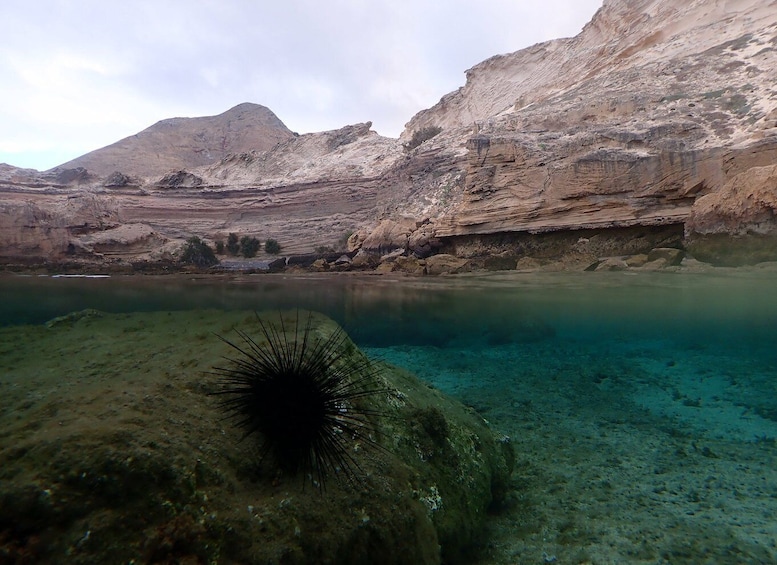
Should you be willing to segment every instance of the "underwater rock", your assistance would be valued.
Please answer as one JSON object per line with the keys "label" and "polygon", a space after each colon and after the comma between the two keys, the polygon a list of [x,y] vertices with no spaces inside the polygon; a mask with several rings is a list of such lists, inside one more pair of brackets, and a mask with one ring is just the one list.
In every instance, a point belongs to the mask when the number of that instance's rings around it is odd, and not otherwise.
{"label": "underwater rock", "polygon": [[[209,311],[118,315],[105,314],[86,325],[28,327],[21,342],[52,353],[46,356],[23,355],[7,373],[13,380],[0,415],[0,558],[40,563],[199,562],[240,563],[409,563],[426,564],[466,562],[465,553],[477,540],[489,507],[500,503],[507,493],[513,462],[513,446],[473,411],[399,369],[378,362],[374,377],[381,392],[343,407],[368,413],[374,443],[348,440],[349,455],[358,465],[359,481],[350,482],[333,475],[320,490],[308,474],[289,475],[261,456],[259,444],[225,416],[219,404],[220,377],[211,368],[223,364],[231,349],[212,334],[230,336],[238,329],[260,340],[260,328],[254,313]],[[338,329],[335,322],[314,314],[312,334],[324,339]],[[362,353],[347,339],[348,356],[362,357]],[[83,347],[96,334],[100,340]],[[69,360],[64,372],[61,359]]]}
{"label": "underwater rock", "polygon": [[653,262],[659,260],[664,260],[668,266],[679,266],[685,256],[684,250],[673,248],[656,248],[649,251],[647,258],[648,262]]}
{"label": "underwater rock", "polygon": [[601,260],[596,264],[595,268],[589,270],[602,271],[620,271],[628,269],[628,265],[621,257],[608,257]]}
{"label": "underwater rock", "polygon": [[86,318],[98,318],[103,316],[102,312],[98,310],[89,308],[79,311],[72,312],[65,315],[54,318],[46,322],[45,325],[48,328],[54,328],[63,325],[71,325],[74,323]]}

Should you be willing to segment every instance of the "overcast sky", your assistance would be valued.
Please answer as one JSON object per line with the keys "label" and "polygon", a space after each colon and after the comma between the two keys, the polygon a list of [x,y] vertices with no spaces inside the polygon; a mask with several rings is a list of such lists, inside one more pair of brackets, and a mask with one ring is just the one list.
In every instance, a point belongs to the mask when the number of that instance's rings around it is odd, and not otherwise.
{"label": "overcast sky", "polygon": [[491,56],[514,51],[545,40],[576,35],[602,4],[600,0],[222,0],[0,0],[0,162],[44,170],[133,134],[164,118],[216,115],[244,101],[267,105],[290,129],[303,134],[371,120],[377,133],[395,138],[415,113],[434,104],[444,95],[464,85],[466,69]]}

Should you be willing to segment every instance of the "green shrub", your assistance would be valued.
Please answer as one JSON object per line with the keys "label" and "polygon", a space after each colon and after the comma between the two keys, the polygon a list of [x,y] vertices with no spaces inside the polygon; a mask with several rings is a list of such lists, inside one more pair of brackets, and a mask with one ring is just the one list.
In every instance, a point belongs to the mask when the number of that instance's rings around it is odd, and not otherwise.
{"label": "green shrub", "polygon": [[218,239],[215,243],[215,248],[216,254],[222,255],[224,252],[224,245],[223,241],[219,240]]}
{"label": "green shrub", "polygon": [[229,233],[226,246],[227,251],[232,255],[236,255],[240,252],[240,247],[237,234],[233,233]]}
{"label": "green shrub", "polygon": [[277,240],[269,238],[265,242],[265,251],[270,254],[277,254],[281,251],[281,247]]}
{"label": "green shrub", "polygon": [[194,265],[200,268],[206,268],[218,264],[219,262],[211,248],[197,236],[191,236],[183,246],[180,258],[181,263]]}
{"label": "green shrub", "polygon": [[244,236],[240,240],[240,248],[241,252],[244,257],[249,258],[254,257],[257,253],[260,247],[260,243],[258,239],[254,237]]}

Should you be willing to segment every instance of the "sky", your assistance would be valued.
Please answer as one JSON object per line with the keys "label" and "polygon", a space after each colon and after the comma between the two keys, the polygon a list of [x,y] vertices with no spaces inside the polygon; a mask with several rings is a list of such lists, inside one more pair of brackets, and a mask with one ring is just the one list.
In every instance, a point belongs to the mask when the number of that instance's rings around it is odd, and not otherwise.
{"label": "sky", "polygon": [[542,41],[576,35],[602,4],[600,0],[275,0],[1,0],[0,10],[3,32],[0,36],[0,163],[45,170],[136,133],[165,118],[217,115],[240,103],[251,102],[269,107],[290,129],[302,134],[339,128],[350,124],[372,121],[375,132],[395,138],[416,112],[433,106],[441,97],[465,84],[465,70],[492,56],[515,51]]}

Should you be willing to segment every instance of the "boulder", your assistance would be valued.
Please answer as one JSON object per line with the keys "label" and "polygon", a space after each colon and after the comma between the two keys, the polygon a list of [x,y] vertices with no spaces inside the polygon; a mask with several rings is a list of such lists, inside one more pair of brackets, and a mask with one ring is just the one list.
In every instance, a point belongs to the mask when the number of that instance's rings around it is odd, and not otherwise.
{"label": "boulder", "polygon": [[[2,342],[13,340],[22,348],[10,362],[0,422],[6,438],[0,447],[3,477],[0,488],[0,537],[5,561],[49,563],[209,563],[355,563],[413,564],[466,563],[472,546],[481,545],[486,511],[506,497],[514,457],[512,445],[472,410],[434,390],[409,373],[382,363],[372,366],[372,393],[349,402],[349,413],[367,415],[371,440],[345,442],[356,476],[351,482],[333,471],[321,489],[308,474],[282,472],[270,458],[262,459],[256,436],[247,437],[220,405],[224,381],[212,370],[242,357],[212,333],[214,328],[241,345],[238,329],[254,339],[263,337],[254,312],[200,311],[70,316],[67,323],[0,329]],[[287,340],[326,340],[337,328],[333,321],[314,314],[308,331],[297,327],[294,313],[288,313],[281,328],[276,315],[261,318]],[[344,363],[364,363],[363,354],[347,339],[338,345]],[[65,357],[72,372],[61,373],[59,363]],[[82,347],[99,334],[100,347]],[[121,387],[116,386],[115,374],[122,374]],[[54,389],[56,395],[39,394]]]}
{"label": "boulder", "polygon": [[382,221],[362,242],[361,248],[369,252],[377,253],[383,255],[399,250],[404,253],[408,248],[409,236],[415,228],[415,221],[407,220],[396,221],[387,219]]}
{"label": "boulder", "polygon": [[540,269],[542,266],[542,262],[534,257],[524,256],[517,260],[515,267],[516,270],[523,271],[534,271]]}
{"label": "boulder", "polygon": [[94,179],[93,175],[90,171],[83,167],[77,167],[71,168],[64,166],[60,166],[50,171],[54,176],[56,183],[64,185],[78,185],[85,184]]}
{"label": "boulder", "polygon": [[287,258],[281,257],[271,261],[268,265],[268,270],[271,272],[276,272],[284,270],[287,266]]}
{"label": "boulder", "polygon": [[124,174],[119,171],[115,171],[106,178],[103,184],[106,188],[116,188],[125,187],[129,185],[133,182],[131,178]]}
{"label": "boulder", "polygon": [[374,269],[379,263],[379,258],[374,255],[368,253],[362,249],[359,249],[353,257],[351,261],[351,267],[357,269]]}
{"label": "boulder", "polygon": [[598,271],[622,271],[628,269],[628,265],[624,259],[619,257],[609,257],[603,259],[598,262],[593,270]]}
{"label": "boulder", "polygon": [[408,248],[411,253],[417,257],[423,259],[433,254],[441,247],[441,243],[439,239],[434,236],[434,226],[428,222],[419,227],[408,236]]}
{"label": "boulder", "polygon": [[352,260],[350,256],[346,254],[342,254],[333,262],[337,266],[350,266],[352,262]]}
{"label": "boulder", "polygon": [[679,266],[682,262],[685,256],[685,252],[683,250],[674,248],[657,248],[650,251],[647,256],[647,262],[653,262],[659,260],[665,261],[667,266]]}
{"label": "boulder", "polygon": [[401,249],[396,249],[380,257],[381,262],[392,262],[401,257],[405,257],[405,252]]}
{"label": "boulder", "polygon": [[399,270],[399,267],[395,261],[386,261],[378,264],[375,268],[375,273],[390,273]]}
{"label": "boulder", "polygon": [[656,259],[652,261],[647,262],[639,268],[644,271],[658,271],[663,270],[671,266],[666,258],[661,257]]}
{"label": "boulder", "polygon": [[362,229],[354,232],[348,237],[347,244],[347,252],[355,252],[361,250],[363,242],[370,234],[371,230]]}
{"label": "boulder", "polygon": [[352,268],[353,262],[350,256],[346,254],[343,254],[336,259],[332,264],[333,268],[338,271],[347,271]]}
{"label": "boulder", "polygon": [[649,259],[647,254],[635,254],[637,255],[632,255],[626,258],[625,261],[626,265],[630,268],[636,268],[641,267],[647,263]]}
{"label": "boulder", "polygon": [[199,176],[183,170],[170,173],[161,178],[156,184],[159,188],[195,188],[201,186],[203,183],[203,179]]}
{"label": "boulder", "polygon": [[413,256],[403,256],[395,259],[396,270],[397,270],[414,275],[422,275],[427,274],[426,261]]}
{"label": "boulder", "polygon": [[427,272],[431,275],[452,274],[469,271],[469,260],[460,258],[447,254],[438,254],[429,257],[425,260]]}

